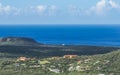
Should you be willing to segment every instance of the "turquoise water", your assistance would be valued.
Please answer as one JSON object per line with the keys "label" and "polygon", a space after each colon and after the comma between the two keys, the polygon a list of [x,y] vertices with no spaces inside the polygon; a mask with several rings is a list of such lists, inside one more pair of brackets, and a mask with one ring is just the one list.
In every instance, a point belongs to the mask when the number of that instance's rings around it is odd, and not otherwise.
{"label": "turquoise water", "polygon": [[39,42],[41,42],[47,44],[67,44],[72,45],[70,44],[75,45],[94,45],[99,46],[97,45],[102,46],[120,46],[120,26],[118,25],[25,25],[27,26],[21,25],[1,25],[0,28],[0,37],[14,36],[21,37],[29,37],[34,39],[38,41]]}

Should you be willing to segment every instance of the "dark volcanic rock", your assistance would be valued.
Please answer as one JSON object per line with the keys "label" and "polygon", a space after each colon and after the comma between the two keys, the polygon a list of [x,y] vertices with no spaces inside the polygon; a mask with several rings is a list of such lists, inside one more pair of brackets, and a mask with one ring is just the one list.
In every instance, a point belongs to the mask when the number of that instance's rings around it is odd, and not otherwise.
{"label": "dark volcanic rock", "polygon": [[7,37],[3,38],[0,38],[0,45],[10,45],[23,46],[29,46],[36,45],[40,45],[40,43],[36,42],[34,39],[22,37]]}

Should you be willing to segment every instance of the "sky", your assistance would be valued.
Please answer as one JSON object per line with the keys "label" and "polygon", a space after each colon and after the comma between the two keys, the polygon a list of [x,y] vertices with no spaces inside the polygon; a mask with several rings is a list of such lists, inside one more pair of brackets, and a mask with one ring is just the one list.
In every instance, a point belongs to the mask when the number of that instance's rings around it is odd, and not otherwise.
{"label": "sky", "polygon": [[9,24],[45,24],[120,24],[120,0],[0,0],[0,25]]}

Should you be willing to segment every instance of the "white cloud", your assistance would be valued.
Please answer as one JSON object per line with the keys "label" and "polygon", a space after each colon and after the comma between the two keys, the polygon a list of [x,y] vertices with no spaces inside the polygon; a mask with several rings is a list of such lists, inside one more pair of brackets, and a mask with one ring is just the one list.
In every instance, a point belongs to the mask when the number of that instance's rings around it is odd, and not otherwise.
{"label": "white cloud", "polygon": [[14,6],[13,11],[14,12],[13,15],[17,15],[16,16],[21,14],[22,10],[19,8],[15,8]]}
{"label": "white cloud", "polygon": [[90,8],[90,11],[94,12],[98,15],[103,15],[105,11],[106,13],[107,9],[108,11],[107,4],[106,0],[102,0],[98,2],[97,1],[96,5]]}
{"label": "white cloud", "polygon": [[120,5],[113,1],[114,0],[109,0],[109,4],[113,7],[111,8],[120,8]]}
{"label": "white cloud", "polygon": [[10,12],[11,8],[9,5],[5,6],[3,6],[0,2],[0,14],[8,13],[7,14]]}
{"label": "white cloud", "polygon": [[85,9],[75,5],[69,5],[68,10],[69,15],[74,16],[87,16],[92,14],[103,15],[104,15],[107,10],[108,10],[107,5],[107,1],[105,0],[101,0],[94,5],[96,6],[93,6],[87,9]]}
{"label": "white cloud", "polygon": [[3,8],[3,9],[6,13],[11,11],[11,6],[8,5]]}
{"label": "white cloud", "polygon": [[0,3],[0,15],[17,15],[18,11],[18,8],[10,6],[11,5],[4,5]]}
{"label": "white cloud", "polygon": [[42,5],[38,5],[36,8],[39,13],[44,13],[46,11],[47,7],[48,6]]}
{"label": "white cloud", "polygon": [[37,5],[39,6],[34,6],[30,7],[31,12],[33,12],[33,13],[41,16],[45,15],[43,16],[52,16],[56,15],[57,9],[58,11],[57,6],[53,5],[48,5],[50,6],[46,5]]}
{"label": "white cloud", "polygon": [[[54,16],[59,15],[78,16],[89,14],[89,15],[93,14],[98,15],[105,15],[110,12],[112,11],[110,10],[116,9],[120,9],[120,5],[113,0],[101,0],[99,1],[93,6],[88,9],[87,8],[87,12],[85,9],[75,5],[70,5],[70,6],[66,8],[67,7],[63,8],[60,8],[59,10],[58,6],[54,5],[42,5],[30,6],[22,8],[18,8],[10,5],[4,5],[0,3],[0,15],[33,15],[48,16]],[[116,10],[115,11],[116,13]]]}
{"label": "white cloud", "polygon": [[81,8],[77,6],[73,5],[69,6],[68,8],[69,10],[68,11],[70,15],[77,16],[87,16],[94,15],[101,16],[105,16],[113,11],[117,13],[117,11],[118,13],[120,9],[120,5],[113,0],[99,0],[96,4],[88,9],[85,10],[84,8]]}
{"label": "white cloud", "polygon": [[81,11],[80,7],[74,5],[70,5],[68,8],[68,11],[71,16],[80,16],[82,11]]}
{"label": "white cloud", "polygon": [[57,10],[58,10],[57,6],[53,5],[52,5],[48,7],[48,14],[49,16],[53,16],[57,15]]}
{"label": "white cloud", "polygon": [[120,7],[120,5],[115,2],[112,0],[100,0],[100,1],[96,3],[96,5],[91,7],[87,12],[89,14],[93,13],[99,15],[107,15],[105,14],[109,13],[109,11],[111,11],[113,9],[119,9]]}

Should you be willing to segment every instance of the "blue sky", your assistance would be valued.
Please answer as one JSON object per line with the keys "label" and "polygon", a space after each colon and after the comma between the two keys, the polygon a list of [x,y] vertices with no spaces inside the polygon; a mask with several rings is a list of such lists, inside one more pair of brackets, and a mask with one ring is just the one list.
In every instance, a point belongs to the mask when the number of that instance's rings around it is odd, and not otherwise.
{"label": "blue sky", "polygon": [[120,0],[0,0],[0,22],[1,26],[3,24],[120,24]]}

